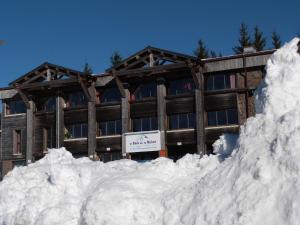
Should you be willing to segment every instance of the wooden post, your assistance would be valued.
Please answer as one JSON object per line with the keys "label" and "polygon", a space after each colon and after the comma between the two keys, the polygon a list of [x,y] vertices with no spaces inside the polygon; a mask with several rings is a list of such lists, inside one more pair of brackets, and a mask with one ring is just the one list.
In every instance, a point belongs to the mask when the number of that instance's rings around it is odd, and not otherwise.
{"label": "wooden post", "polygon": [[92,83],[92,85],[88,88],[89,94],[91,97],[90,101],[88,103],[88,156],[90,159],[94,159],[96,151],[96,109],[95,105],[96,99],[96,92],[94,83]]}
{"label": "wooden post", "polygon": [[59,92],[56,97],[56,147],[58,148],[63,147],[64,143],[65,128],[64,125],[64,109],[63,111],[64,105],[64,100],[60,92]]}
{"label": "wooden post", "polygon": [[27,133],[26,148],[26,164],[29,164],[33,162],[33,152],[34,134],[34,115],[35,105],[33,101],[31,100],[29,100],[29,108],[27,108],[26,118],[27,122],[26,126],[27,130],[26,135]]}
{"label": "wooden post", "polygon": [[167,157],[168,155],[166,144],[166,124],[167,120],[166,115],[166,99],[165,101],[166,93],[165,79],[160,79],[158,80],[157,91],[157,108],[158,124],[158,128],[160,132],[161,144],[161,149],[159,152],[159,156],[162,157]]}
{"label": "wooden post", "polygon": [[196,90],[195,88],[195,93],[196,119],[196,127],[197,153],[201,156],[202,156],[207,153],[205,143],[205,132],[204,115],[205,111],[204,110],[204,97],[203,93],[204,89],[204,79],[202,69],[202,67],[199,67],[199,69],[196,69],[195,66],[190,66],[190,67],[193,77],[195,84]]}
{"label": "wooden post", "polygon": [[122,97],[121,108],[122,106],[122,153],[123,157],[126,157],[126,146],[125,133],[129,132],[130,130],[130,106],[129,102],[130,98],[130,93],[128,89],[124,89],[125,95],[125,97]]}

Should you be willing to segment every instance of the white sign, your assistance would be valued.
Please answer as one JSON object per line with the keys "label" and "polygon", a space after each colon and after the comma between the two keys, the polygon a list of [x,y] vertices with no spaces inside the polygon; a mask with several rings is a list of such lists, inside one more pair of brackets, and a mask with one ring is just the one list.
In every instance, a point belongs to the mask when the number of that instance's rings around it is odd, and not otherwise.
{"label": "white sign", "polygon": [[141,132],[127,133],[125,134],[126,146],[126,153],[143,152],[157,151],[161,150],[161,142],[160,131],[148,131],[146,132]]}

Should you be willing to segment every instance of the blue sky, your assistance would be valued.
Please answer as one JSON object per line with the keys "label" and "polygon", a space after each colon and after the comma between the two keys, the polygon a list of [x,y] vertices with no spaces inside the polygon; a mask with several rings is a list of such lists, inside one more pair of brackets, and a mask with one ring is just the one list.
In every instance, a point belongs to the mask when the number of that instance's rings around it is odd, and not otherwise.
{"label": "blue sky", "polygon": [[149,1],[137,0],[116,0],[112,1],[92,0],[0,0],[0,38],[6,41],[5,45],[0,46],[0,87],[4,87],[11,81],[46,61],[80,70],[82,69],[85,62],[89,63],[95,72],[101,72],[109,67],[109,58],[113,51],[118,50],[124,58],[149,45],[189,54],[195,49],[199,38],[203,39],[208,47],[225,55],[232,54],[232,48],[237,41],[240,23],[244,21],[252,32],[254,26],[258,25],[269,39],[271,33],[274,29],[280,34],[283,41],[287,41],[300,32],[300,1],[260,1],[256,0],[248,1],[240,1],[228,0],[224,1],[168,0],[153,0]]}

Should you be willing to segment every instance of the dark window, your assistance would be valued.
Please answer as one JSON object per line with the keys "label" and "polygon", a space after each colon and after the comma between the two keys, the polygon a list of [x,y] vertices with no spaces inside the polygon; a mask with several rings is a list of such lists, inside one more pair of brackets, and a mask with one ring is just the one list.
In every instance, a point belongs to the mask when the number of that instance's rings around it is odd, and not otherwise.
{"label": "dark window", "polygon": [[117,88],[111,88],[104,90],[100,95],[100,103],[119,101],[121,101],[121,97],[120,92]]}
{"label": "dark window", "polygon": [[66,132],[65,137],[66,139],[73,138],[82,138],[87,137],[88,129],[88,127],[86,123],[80,123],[76,124],[73,124],[66,126]]}
{"label": "dark window", "polygon": [[14,130],[13,137],[13,153],[14,155],[18,155],[22,154],[21,135],[21,130]]}
{"label": "dark window", "polygon": [[226,110],[212,111],[207,112],[208,124],[208,126],[218,126],[223,125],[238,124],[238,116],[237,109],[224,109]]}
{"label": "dark window", "polygon": [[135,132],[144,131],[157,130],[158,128],[158,124],[157,117],[146,117],[142,118],[139,118],[133,119],[133,131]]}
{"label": "dark window", "polygon": [[100,125],[99,129],[100,131],[100,135],[103,136],[112,135],[121,134],[121,120],[112,120],[114,121],[110,121],[100,122],[99,126]]}
{"label": "dark window", "polygon": [[169,129],[174,129],[191,128],[195,128],[195,114],[193,113],[188,113],[184,114],[178,114],[170,115],[169,118]]}
{"label": "dark window", "polygon": [[23,101],[21,100],[13,100],[15,101],[10,101],[6,103],[6,115],[16,114],[25,113],[26,113],[26,107]]}
{"label": "dark window", "polygon": [[217,74],[213,75],[210,75],[206,77],[205,85],[205,89],[208,90],[212,90],[229,89],[234,88],[236,87],[235,82],[235,74]]}
{"label": "dark window", "polygon": [[37,107],[38,111],[48,112],[52,112],[55,111],[56,107],[56,98],[53,96],[49,97],[46,97],[48,98],[42,97],[40,97],[37,102]]}
{"label": "dark window", "polygon": [[151,83],[147,84],[144,84],[139,86],[135,92],[132,98],[132,100],[141,100],[146,98],[155,97],[157,96],[157,88],[155,83]]}
{"label": "dark window", "polygon": [[73,108],[74,107],[84,106],[87,105],[87,101],[86,97],[83,92],[75,92],[73,93],[69,93],[67,97],[67,107]]}
{"label": "dark window", "polygon": [[195,88],[194,81],[191,79],[182,79],[178,80],[175,80],[170,82],[169,85],[169,94],[172,95],[176,95],[180,94],[193,92]]}

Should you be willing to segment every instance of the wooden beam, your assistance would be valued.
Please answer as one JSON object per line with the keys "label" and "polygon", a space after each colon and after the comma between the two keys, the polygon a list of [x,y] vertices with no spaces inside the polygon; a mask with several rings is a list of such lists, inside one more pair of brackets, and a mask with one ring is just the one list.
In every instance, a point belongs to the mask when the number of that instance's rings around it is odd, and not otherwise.
{"label": "wooden beam", "polygon": [[88,100],[89,101],[91,101],[91,97],[88,90],[83,81],[81,77],[78,75],[78,81],[84,93]]}
{"label": "wooden beam", "polygon": [[59,148],[64,146],[64,128],[65,130],[64,123],[64,109],[63,111],[64,105],[64,100],[62,96],[62,93],[58,92],[56,98],[56,147]]}
{"label": "wooden beam", "polygon": [[20,96],[25,105],[27,109],[30,109],[30,105],[28,97],[26,95],[22,90],[18,84],[14,86],[16,87],[15,88]]}
{"label": "wooden beam", "polygon": [[96,105],[95,107],[96,101],[96,93],[95,84],[94,81],[88,89],[89,93],[89,94],[91,97],[90,101],[88,103],[88,157],[91,159],[95,159],[96,155],[96,133],[97,129],[96,112]]}
{"label": "wooden beam", "polygon": [[165,100],[166,94],[166,88],[165,81],[164,79],[160,79],[158,80],[157,91],[157,108],[158,124],[158,128],[160,131],[161,144],[161,148],[159,154],[161,156],[167,157],[166,137],[167,122],[166,105],[166,98]]}
{"label": "wooden beam", "polygon": [[34,111],[35,105],[33,101],[29,101],[28,104],[29,104],[29,108],[27,108],[26,119],[26,164],[29,164],[33,162],[33,154],[34,134]]}
{"label": "wooden beam", "polygon": [[130,98],[130,93],[128,89],[124,89],[125,95],[126,96],[122,97],[121,107],[122,113],[121,111],[122,121],[122,154],[124,158],[126,155],[126,146],[125,133],[129,132],[130,130],[130,106],[129,102]]}
{"label": "wooden beam", "polygon": [[118,76],[116,74],[114,70],[112,73],[112,75],[115,79],[116,83],[122,97],[123,98],[127,97],[126,96],[126,94],[124,86],[122,82]]}

